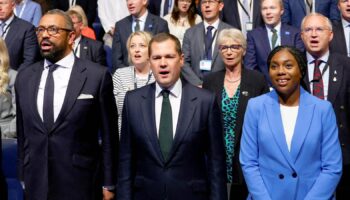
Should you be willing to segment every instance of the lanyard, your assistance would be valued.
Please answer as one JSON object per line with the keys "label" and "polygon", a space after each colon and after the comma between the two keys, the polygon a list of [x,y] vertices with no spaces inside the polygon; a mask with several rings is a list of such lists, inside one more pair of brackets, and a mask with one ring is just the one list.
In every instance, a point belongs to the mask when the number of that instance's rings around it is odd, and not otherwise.
{"label": "lanyard", "polygon": [[[138,88],[137,84],[136,71],[134,68],[134,89],[137,89]],[[145,85],[149,85],[148,84],[150,80],[152,75],[152,72],[151,69],[148,75],[147,81]]]}
{"label": "lanyard", "polygon": [[[250,15],[248,11],[247,11],[245,7],[242,3],[241,0],[238,0],[238,2],[243,10],[248,17],[250,22]],[[250,1],[249,8],[251,8],[252,1]]]}
{"label": "lanyard", "polygon": [[[11,20],[11,21],[6,27],[1,36],[1,38],[5,39],[7,34],[6,34],[8,30],[10,27],[10,26],[14,20],[15,19]],[[4,21],[3,23],[5,23]]]}
{"label": "lanyard", "polygon": [[[76,55],[77,53],[79,47],[80,49],[80,44],[82,39],[80,38],[79,42],[76,46],[74,50],[74,53],[77,57],[80,57],[80,55],[78,56]],[[79,51],[79,53],[80,53],[80,52]]]}
{"label": "lanyard", "polygon": [[19,17],[20,19],[25,9],[27,2],[27,0],[23,0],[23,4],[22,2],[23,5],[18,15],[17,14],[17,10],[15,7],[14,10],[15,15]]}

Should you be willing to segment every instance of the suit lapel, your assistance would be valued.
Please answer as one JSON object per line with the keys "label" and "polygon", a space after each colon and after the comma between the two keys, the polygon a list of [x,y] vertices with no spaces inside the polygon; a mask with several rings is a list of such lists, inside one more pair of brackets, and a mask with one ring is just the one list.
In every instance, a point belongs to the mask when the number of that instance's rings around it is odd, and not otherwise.
{"label": "suit lapel", "polygon": [[156,126],[155,113],[155,85],[154,83],[150,85],[149,89],[146,93],[142,95],[143,99],[142,98],[141,105],[142,117],[145,130],[145,132],[151,143],[155,152],[157,158],[160,163],[164,163],[163,157],[160,149]]}
{"label": "suit lapel", "polygon": [[40,116],[38,110],[37,99],[38,95],[38,91],[42,73],[44,68],[44,62],[40,62],[33,67],[33,76],[29,77],[28,85],[32,86],[30,87],[28,87],[28,93],[31,95],[29,100],[32,112],[34,116],[34,120],[38,121],[42,130],[42,133],[46,133],[46,129],[44,125],[43,121]]}
{"label": "suit lapel", "polygon": [[289,34],[291,34],[289,30],[288,31],[286,26],[282,24],[281,27],[281,34],[280,32],[281,40],[281,45],[288,45],[292,46],[295,44],[293,44],[291,39],[290,37],[291,35]]}
{"label": "suit lapel", "polygon": [[240,6],[238,1],[240,0],[233,0],[231,1],[232,3],[232,13],[233,17],[232,18],[237,22],[235,23],[239,26],[235,28],[237,28],[241,30],[242,29],[242,25],[240,20],[239,11],[238,7]]}
{"label": "suit lapel", "polygon": [[86,74],[86,67],[81,64],[79,60],[80,59],[75,58],[74,64],[72,70],[69,81],[64,101],[60,112],[55,123],[54,124],[51,132],[56,129],[58,125],[62,123],[72,108],[78,97],[83,87],[87,77]]}
{"label": "suit lapel", "polygon": [[301,6],[303,14],[306,15],[306,8],[305,1],[303,0],[297,0],[297,3]]}
{"label": "suit lapel", "polygon": [[272,98],[268,103],[264,104],[266,111],[267,118],[270,128],[270,130],[272,134],[275,141],[284,157],[288,162],[291,167],[293,167],[293,163],[289,152],[288,149],[284,132],[281,116],[280,106],[278,102],[278,97],[276,92],[275,91],[271,93],[272,97]]}
{"label": "suit lapel", "polygon": [[196,31],[194,31],[196,35],[195,37],[194,35],[192,39],[197,40],[192,43],[196,45],[194,48],[195,49],[199,52],[199,54],[201,59],[202,59],[205,53],[205,44],[204,46],[205,40],[205,29],[204,24],[202,21],[201,24],[202,25],[196,26]]}
{"label": "suit lapel", "polygon": [[328,95],[327,100],[331,102],[334,102],[338,93],[340,89],[343,77],[343,70],[344,72],[343,65],[339,63],[338,64],[336,59],[334,59],[333,55],[330,55],[329,58],[329,78]]}
{"label": "suit lapel", "polygon": [[301,87],[300,92],[300,96],[298,113],[294,131],[292,139],[291,148],[291,152],[290,152],[293,162],[294,163],[295,163],[298,157],[300,151],[304,143],[305,139],[307,135],[308,134],[314,111],[314,104],[309,104],[308,101],[306,91],[304,91]]}
{"label": "suit lapel", "polygon": [[[8,26],[8,33],[6,35],[5,39],[7,46],[10,46],[10,44],[15,43],[15,38],[17,38],[16,36],[18,33],[19,32],[15,29],[16,25],[15,25],[17,21],[18,20],[16,16],[14,16],[14,18],[10,24]],[[7,37],[8,36],[10,37]]]}
{"label": "suit lapel", "polygon": [[154,35],[156,34],[155,32],[156,30],[154,28],[154,17],[149,13],[148,13],[145,24],[144,30],[148,32],[150,32]]}
{"label": "suit lapel", "polygon": [[82,59],[86,59],[88,58],[87,53],[88,55],[88,47],[87,42],[84,38],[83,35],[80,42],[80,58]]}
{"label": "suit lapel", "polygon": [[178,119],[175,136],[174,139],[169,155],[169,159],[166,161],[168,162],[171,160],[180,144],[183,139],[188,132],[188,129],[192,121],[194,114],[196,110],[197,96],[194,95],[189,89],[190,86],[186,83],[183,82],[182,98],[181,101],[179,114]]}
{"label": "suit lapel", "polygon": [[[222,29],[224,29],[223,24],[220,20],[218,27],[218,30],[216,31],[215,38],[216,38],[214,47],[213,47],[214,49],[212,59],[213,57],[212,62],[212,67],[211,71],[216,71],[218,70],[214,70],[213,67],[218,66],[216,67],[221,67],[218,65],[214,65],[215,62],[216,64],[216,59],[218,59],[218,46],[217,39],[219,34]],[[203,37],[203,42],[204,40],[204,35]]]}
{"label": "suit lapel", "polygon": [[261,32],[260,30],[262,37],[263,38],[268,38],[265,40],[263,39],[259,41],[263,42],[262,43],[263,48],[264,46],[265,55],[267,55],[268,56],[271,50],[270,42],[270,38],[268,36],[268,31],[269,31],[266,27],[262,29],[261,28]]}

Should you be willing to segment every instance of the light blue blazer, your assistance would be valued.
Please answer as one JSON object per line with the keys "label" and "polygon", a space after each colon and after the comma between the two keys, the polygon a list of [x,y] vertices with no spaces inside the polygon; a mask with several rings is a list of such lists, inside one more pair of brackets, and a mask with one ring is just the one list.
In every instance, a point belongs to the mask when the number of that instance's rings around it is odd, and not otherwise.
{"label": "light blue blazer", "polygon": [[[15,9],[16,9],[16,16],[31,23],[36,27],[37,27],[41,18],[42,14],[41,6],[38,3],[31,0],[26,0],[26,3],[24,7],[24,9],[22,12],[23,6],[24,5],[17,5]],[[21,16],[18,15],[22,14],[21,15]]]}
{"label": "light blue blazer", "polygon": [[286,141],[280,111],[280,106],[277,93],[274,91],[258,97],[249,100],[244,120],[243,133],[241,141],[240,160],[244,176],[250,193],[247,199],[262,200],[325,200],[333,198],[333,194],[341,176],[342,168],[342,160],[335,115],[332,107],[330,103],[316,98],[311,95],[301,88],[298,114],[291,146],[291,151],[289,152]]}

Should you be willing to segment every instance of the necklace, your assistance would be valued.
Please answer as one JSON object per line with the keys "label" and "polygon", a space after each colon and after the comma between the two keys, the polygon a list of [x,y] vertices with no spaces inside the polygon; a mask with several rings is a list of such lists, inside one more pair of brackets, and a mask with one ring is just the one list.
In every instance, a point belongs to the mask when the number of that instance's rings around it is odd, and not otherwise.
{"label": "necklace", "polygon": [[234,83],[240,81],[242,79],[240,78],[236,79],[238,80],[230,80],[227,78],[225,78],[226,81],[230,83]]}

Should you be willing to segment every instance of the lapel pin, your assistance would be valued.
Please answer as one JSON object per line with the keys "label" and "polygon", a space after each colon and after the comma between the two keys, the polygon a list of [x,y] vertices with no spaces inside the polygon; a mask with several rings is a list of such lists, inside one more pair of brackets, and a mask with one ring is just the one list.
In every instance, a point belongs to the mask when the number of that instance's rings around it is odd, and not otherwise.
{"label": "lapel pin", "polygon": [[86,46],[84,46],[84,49],[88,49],[88,47]]}
{"label": "lapel pin", "polygon": [[337,71],[335,69],[334,71],[334,75],[337,75]]}
{"label": "lapel pin", "polygon": [[337,78],[335,77],[333,77],[333,82],[336,82],[337,80]]}
{"label": "lapel pin", "polygon": [[290,35],[290,32],[288,31],[285,32],[286,35]]}
{"label": "lapel pin", "polygon": [[242,95],[244,96],[248,96],[249,95],[248,91],[242,91]]}

